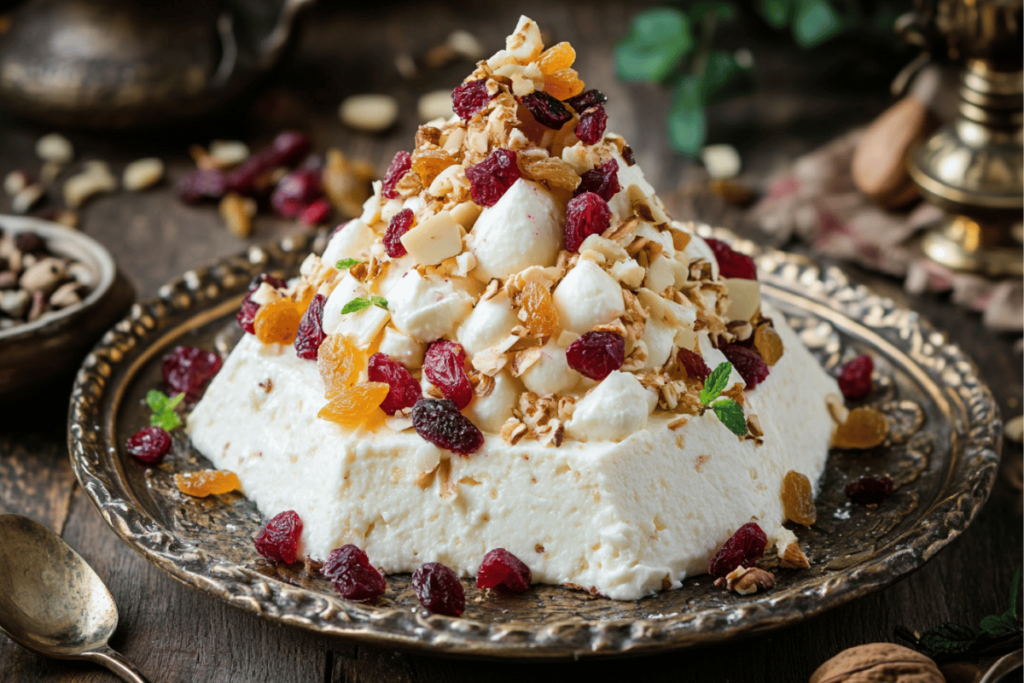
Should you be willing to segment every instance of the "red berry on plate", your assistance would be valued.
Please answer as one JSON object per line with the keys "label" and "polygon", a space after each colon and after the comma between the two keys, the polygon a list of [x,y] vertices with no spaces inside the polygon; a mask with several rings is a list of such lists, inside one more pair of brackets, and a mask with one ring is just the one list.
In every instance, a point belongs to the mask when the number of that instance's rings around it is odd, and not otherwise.
{"label": "red berry on plate", "polygon": [[546,127],[556,130],[560,129],[565,123],[572,119],[572,114],[560,101],[546,92],[539,91],[521,97],[520,101],[530,112],[538,123]]}
{"label": "red berry on plate", "polygon": [[331,552],[321,568],[322,575],[331,581],[336,591],[345,599],[357,602],[367,602],[384,594],[386,587],[385,578],[370,563],[367,554],[355,545],[347,544]]}
{"label": "red berry on plate", "polygon": [[618,163],[613,158],[581,175],[581,182],[574,192],[574,197],[588,192],[592,192],[598,195],[607,202],[611,200],[621,189],[618,180]]}
{"label": "red berry on plate", "polygon": [[424,356],[422,371],[430,383],[437,387],[447,399],[451,399],[461,411],[471,402],[474,394],[472,385],[465,369],[466,353],[462,346],[455,342],[440,340],[430,345]]}
{"label": "red berry on plate", "polygon": [[466,168],[466,175],[470,182],[470,193],[474,202],[483,207],[490,207],[497,203],[505,193],[521,176],[515,152],[507,149],[497,149],[481,162]]}
{"label": "red berry on plate", "polygon": [[448,399],[422,399],[415,404],[412,410],[413,427],[421,437],[439,447],[464,455],[468,455],[479,450],[484,442],[483,434],[468,418],[461,414],[454,402]]}
{"label": "red berry on plate", "polygon": [[603,233],[610,226],[611,212],[607,203],[602,197],[593,192],[586,192],[576,196],[568,202],[567,206],[564,233],[565,248],[571,252],[577,253],[582,244],[590,235]]}
{"label": "red berry on plate", "polygon": [[708,238],[705,241],[715,254],[719,269],[720,278],[736,278],[757,280],[756,267],[752,258],[746,255],[737,252],[724,242],[716,239]]}
{"label": "red berry on plate", "polygon": [[391,162],[383,179],[381,193],[383,198],[388,199],[394,199],[398,197],[397,185],[400,181],[411,168],[411,155],[407,152],[403,150],[396,153]]}
{"label": "red berry on plate", "polygon": [[431,613],[457,617],[463,613],[465,606],[465,600],[464,589],[453,571],[445,565],[434,562],[422,564],[413,574],[411,585],[421,605]]}
{"label": "red berry on plate", "polygon": [[710,376],[711,370],[707,365],[702,356],[695,352],[684,348],[680,348],[677,355],[678,361],[690,377],[704,381]]}
{"label": "red berry on plate", "polygon": [[874,368],[873,359],[867,355],[862,355],[842,366],[838,379],[838,384],[846,400],[860,400],[867,396],[873,388],[872,375]]}
{"label": "red berry on plate", "polygon": [[888,476],[869,475],[863,477],[856,482],[852,482],[845,487],[845,495],[853,502],[860,505],[878,505],[885,501],[893,492],[893,482]]}
{"label": "red berry on plate", "polygon": [[770,368],[758,354],[754,351],[735,344],[726,344],[719,349],[725,356],[745,382],[747,389],[752,389],[765,380],[770,375]]}
{"label": "red berry on plate", "polygon": [[741,526],[716,554],[709,564],[708,573],[716,578],[725,576],[740,566],[747,568],[753,567],[764,554],[767,543],[767,536],[756,523],[751,522]]}
{"label": "red berry on plate", "polygon": [[612,372],[619,369],[623,365],[625,354],[625,342],[622,336],[612,332],[600,331],[592,331],[584,334],[570,344],[566,351],[567,365],[587,377],[599,381],[604,379]]}
{"label": "red berry on plate", "polygon": [[452,93],[453,109],[463,121],[468,121],[486,106],[492,96],[487,93],[486,78],[474,81],[463,83],[455,88]]}
{"label": "red berry on plate", "polygon": [[166,430],[156,426],[150,426],[139,431],[129,437],[126,443],[126,449],[131,456],[144,463],[150,465],[159,464],[172,447],[172,438]]}
{"label": "red berry on plate", "polygon": [[591,145],[596,144],[602,140],[605,132],[607,121],[607,116],[602,105],[597,105],[581,113],[576,130],[576,135],[584,144]]}
{"label": "red berry on plate", "polygon": [[254,542],[257,552],[267,560],[289,564],[295,562],[300,538],[303,528],[303,523],[295,511],[289,510],[278,514],[271,519],[255,537]]}
{"label": "red berry on plate", "polygon": [[383,241],[386,253],[392,258],[399,258],[407,254],[407,249],[401,241],[401,237],[411,228],[415,220],[413,211],[410,209],[403,209],[393,216],[386,229]]}
{"label": "red berry on plate", "polygon": [[322,327],[322,321],[326,297],[321,294],[315,294],[309,306],[303,315],[295,338],[294,345],[298,357],[307,360],[318,360],[318,349],[326,337]]}
{"label": "red berry on plate", "polygon": [[219,354],[215,352],[189,346],[178,346],[162,359],[162,372],[165,382],[175,393],[184,392],[188,400],[192,401],[198,398],[209,381],[220,369],[223,362]]}
{"label": "red berry on plate", "polygon": [[529,567],[513,554],[501,547],[490,551],[484,556],[477,573],[476,587],[482,589],[494,589],[501,586],[515,592],[523,592],[529,589],[532,579],[532,575]]}
{"label": "red berry on plate", "polygon": [[387,415],[393,415],[399,410],[413,407],[422,397],[422,391],[420,383],[409,373],[405,366],[382,353],[376,353],[369,359],[368,368],[368,379],[372,382],[382,382],[388,384],[390,388],[388,394],[380,407]]}

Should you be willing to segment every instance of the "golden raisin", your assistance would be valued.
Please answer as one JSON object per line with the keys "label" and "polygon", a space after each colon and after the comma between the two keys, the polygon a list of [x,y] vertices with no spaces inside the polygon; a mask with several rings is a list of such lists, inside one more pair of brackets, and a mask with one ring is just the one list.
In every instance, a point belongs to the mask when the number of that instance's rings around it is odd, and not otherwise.
{"label": "golden raisin", "polygon": [[554,334],[558,325],[558,318],[551,294],[547,288],[535,281],[529,281],[524,288],[522,296],[522,308],[526,315],[525,325],[531,336],[538,337],[548,337]]}
{"label": "golden raisin", "polygon": [[781,492],[781,498],[786,519],[805,526],[812,526],[816,520],[816,511],[811,484],[807,476],[794,471],[788,471],[784,479]]}
{"label": "golden raisin", "polygon": [[851,410],[846,421],[837,427],[832,440],[832,446],[837,448],[866,449],[877,446],[885,440],[889,431],[889,425],[884,415],[878,410],[868,407],[862,407]]}
{"label": "golden raisin", "polygon": [[766,323],[761,325],[756,329],[754,337],[754,345],[758,353],[768,366],[773,366],[782,357],[784,350],[782,340],[772,325]]}
{"label": "golden raisin", "polygon": [[561,189],[572,191],[576,189],[581,182],[581,178],[570,165],[560,159],[552,157],[545,157],[537,159],[528,159],[523,162],[523,173],[529,179],[544,182],[550,189]]}
{"label": "golden raisin", "polygon": [[455,159],[445,151],[428,149],[415,152],[412,157],[412,168],[419,176],[423,186],[428,187],[443,170],[456,163]]}
{"label": "golden raisin", "polygon": [[175,474],[175,483],[180,491],[194,497],[206,497],[212,495],[218,495],[241,490],[241,484],[236,474],[228,471],[214,470],[202,470],[204,471],[180,473]]}
{"label": "golden raisin", "polygon": [[585,86],[584,82],[579,79],[576,71],[570,68],[564,68],[549,74],[545,74],[544,89],[547,93],[559,100],[564,100],[579,94],[582,92]]}
{"label": "golden raisin", "polygon": [[287,298],[281,298],[271,302],[261,307],[256,316],[254,323],[255,336],[264,344],[278,343],[283,344],[292,344],[296,336],[303,312],[299,304]]}
{"label": "golden raisin", "polygon": [[390,389],[390,385],[382,382],[364,382],[351,387],[342,388],[318,414],[319,418],[334,422],[345,428],[354,429],[367,422],[373,425],[379,420],[377,413],[382,413],[379,407],[386,397]]}
{"label": "golden raisin", "polygon": [[543,52],[538,59],[537,64],[543,74],[546,76],[568,68],[572,66],[575,60],[576,52],[568,42],[561,42],[551,47]]}
{"label": "golden raisin", "polygon": [[330,334],[321,344],[318,350],[318,368],[325,387],[325,398],[330,399],[337,395],[343,390],[353,385],[357,380],[361,371],[367,366],[367,357],[364,351],[358,348],[351,338],[341,334]]}

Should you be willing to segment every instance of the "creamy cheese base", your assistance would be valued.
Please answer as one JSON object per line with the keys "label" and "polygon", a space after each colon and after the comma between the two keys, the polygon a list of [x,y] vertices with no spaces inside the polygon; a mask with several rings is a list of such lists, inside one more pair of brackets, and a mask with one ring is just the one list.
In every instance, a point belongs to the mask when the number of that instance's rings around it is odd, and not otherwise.
{"label": "creamy cheese base", "polygon": [[218,467],[237,473],[247,495],[267,517],[294,509],[305,523],[300,551],[322,561],[332,549],[353,542],[387,572],[410,572],[426,561],[442,562],[461,575],[472,576],[486,552],[502,546],[530,566],[535,582],[591,587],[613,599],[636,599],[705,572],[710,558],[738,527],[755,518],[771,539],[784,531],[780,488],[786,472],[796,470],[816,482],[825,464],[833,426],[824,397],[839,393],[836,382],[822,370],[781,316],[767,311],[784,343],[785,353],[762,384],[746,393],[745,414],[756,414],[765,432],[762,445],[735,437],[710,411],[673,431],[667,425],[679,416],[657,411],[649,416],[646,427],[618,442],[566,440],[559,448],[544,447],[532,439],[510,445],[488,432],[482,450],[465,458],[439,449],[408,429],[348,430],[316,417],[326,400],[316,363],[297,359],[293,347],[265,346],[247,334],[227,360],[188,420],[193,445]]}

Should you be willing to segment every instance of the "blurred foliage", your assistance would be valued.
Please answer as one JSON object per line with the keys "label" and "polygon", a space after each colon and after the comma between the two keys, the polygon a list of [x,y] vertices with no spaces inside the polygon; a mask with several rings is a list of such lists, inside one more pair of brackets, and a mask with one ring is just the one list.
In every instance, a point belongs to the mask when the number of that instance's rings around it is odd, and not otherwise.
{"label": "blurred foliage", "polygon": [[675,150],[687,156],[696,156],[704,146],[707,129],[706,106],[753,88],[754,65],[751,53],[743,48],[730,52],[716,47],[716,34],[732,29],[744,14],[754,15],[774,30],[790,32],[795,43],[802,49],[813,49],[844,33],[865,32],[886,35],[895,41],[892,22],[911,7],[910,0],[881,0],[871,7],[857,5],[858,0],[837,0],[845,3],[841,8],[832,0],[751,0],[751,4],[743,6],[729,0],[697,0],[679,5],[657,7],[635,14],[628,32],[616,45],[615,64],[618,77],[623,81],[660,83],[674,89],[667,122],[670,141]]}

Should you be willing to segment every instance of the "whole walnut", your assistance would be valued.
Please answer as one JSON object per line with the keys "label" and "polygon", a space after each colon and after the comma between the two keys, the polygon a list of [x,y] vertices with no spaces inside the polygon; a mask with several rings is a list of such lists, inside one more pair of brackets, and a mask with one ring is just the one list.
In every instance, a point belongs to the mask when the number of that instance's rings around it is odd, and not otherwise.
{"label": "whole walnut", "polygon": [[871,643],[845,650],[823,664],[811,675],[810,683],[946,683],[944,678],[937,666],[931,659],[911,649],[890,643]]}

